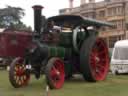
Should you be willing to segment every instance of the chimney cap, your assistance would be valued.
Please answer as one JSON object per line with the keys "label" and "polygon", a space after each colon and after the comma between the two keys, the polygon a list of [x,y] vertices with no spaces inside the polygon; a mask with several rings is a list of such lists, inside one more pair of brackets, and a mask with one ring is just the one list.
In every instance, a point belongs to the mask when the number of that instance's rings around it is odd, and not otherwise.
{"label": "chimney cap", "polygon": [[45,8],[43,6],[39,5],[35,5],[31,7],[34,9],[40,9]]}

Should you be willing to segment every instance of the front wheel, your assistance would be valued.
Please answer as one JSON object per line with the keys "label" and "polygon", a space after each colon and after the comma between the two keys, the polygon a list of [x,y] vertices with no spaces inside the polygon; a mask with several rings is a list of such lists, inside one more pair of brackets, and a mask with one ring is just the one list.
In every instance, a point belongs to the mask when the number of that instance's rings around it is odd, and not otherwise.
{"label": "front wheel", "polygon": [[26,72],[26,67],[24,63],[24,59],[20,57],[16,57],[18,58],[15,58],[12,62],[10,66],[9,74],[9,78],[10,82],[11,83],[13,87],[18,88],[24,86],[26,86],[28,83],[30,79],[30,74]]}
{"label": "front wheel", "polygon": [[63,61],[59,58],[53,57],[55,58],[52,58],[49,60],[47,65],[46,66],[46,71],[45,69],[47,83],[51,89],[59,89],[63,86],[64,82],[65,74],[64,69],[64,65]]}

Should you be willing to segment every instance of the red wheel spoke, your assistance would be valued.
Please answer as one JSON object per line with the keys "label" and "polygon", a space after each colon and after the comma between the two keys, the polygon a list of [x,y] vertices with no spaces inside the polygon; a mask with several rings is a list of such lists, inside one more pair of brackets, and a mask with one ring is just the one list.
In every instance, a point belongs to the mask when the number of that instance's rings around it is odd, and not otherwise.
{"label": "red wheel spoke", "polygon": [[52,67],[51,71],[51,75],[53,78],[56,74],[56,70],[55,67]]}
{"label": "red wheel spoke", "polygon": [[62,65],[62,62],[60,61],[56,61],[55,64],[56,68],[61,69],[62,67],[61,63]]}
{"label": "red wheel spoke", "polygon": [[26,74],[25,70],[26,72],[26,70],[24,62],[23,64],[24,60],[25,59],[19,58],[18,58],[14,59],[14,60],[10,67],[10,69],[9,73],[10,71],[9,75],[11,76],[9,76],[11,84],[15,87],[17,87],[15,88],[21,87],[27,84],[30,78],[30,74]]}
{"label": "red wheel spoke", "polygon": [[100,62],[104,64],[109,60],[105,58],[106,59],[101,59]]}
{"label": "red wheel spoke", "polygon": [[[54,60],[52,62],[52,66],[49,73],[51,73],[49,75],[51,76],[48,78],[51,78],[47,80],[53,80],[49,82],[52,82],[49,84],[53,87],[51,88],[57,88],[55,89],[61,88],[64,82],[64,75],[65,77],[64,72],[64,64],[63,63],[60,59],[56,58],[54,58],[50,60]],[[51,62],[50,63],[51,65]],[[48,62],[48,64],[49,64],[49,63]]]}
{"label": "red wheel spoke", "polygon": [[99,71],[102,75],[102,72],[104,72],[104,68],[106,67],[103,66],[97,66],[98,73]]}
{"label": "red wheel spoke", "polygon": [[90,63],[95,64],[96,61],[95,58],[91,58],[90,61]]}
{"label": "red wheel spoke", "polygon": [[101,51],[97,54],[101,55],[104,55],[105,54],[105,50]]}
{"label": "red wheel spoke", "polygon": [[108,60],[109,62],[108,57],[107,48],[104,43],[104,42],[101,41],[103,40],[98,39],[94,45],[91,52],[90,57],[90,62],[93,76],[95,76],[93,77],[97,79],[95,80],[100,80],[105,77],[106,74],[108,69],[108,62],[109,64]]}
{"label": "red wheel spoke", "polygon": [[90,56],[91,58],[91,59],[95,57],[95,54],[93,53],[92,52]]}

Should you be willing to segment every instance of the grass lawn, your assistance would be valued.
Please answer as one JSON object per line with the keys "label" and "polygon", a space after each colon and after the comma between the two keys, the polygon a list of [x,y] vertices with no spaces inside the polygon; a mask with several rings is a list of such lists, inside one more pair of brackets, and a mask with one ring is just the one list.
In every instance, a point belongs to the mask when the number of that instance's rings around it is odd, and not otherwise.
{"label": "grass lawn", "polygon": [[[65,82],[64,87],[59,90],[50,90],[50,96],[128,96],[128,76],[126,75],[115,76],[113,75],[108,75],[107,79],[104,81],[99,82],[95,83],[90,83],[85,81],[81,78],[73,79]],[[9,81],[8,76],[8,72],[0,70],[0,96],[45,96],[45,88],[46,86],[45,79],[43,76],[40,80],[36,80],[33,76],[32,78],[29,85],[23,88],[16,89],[12,87]]]}

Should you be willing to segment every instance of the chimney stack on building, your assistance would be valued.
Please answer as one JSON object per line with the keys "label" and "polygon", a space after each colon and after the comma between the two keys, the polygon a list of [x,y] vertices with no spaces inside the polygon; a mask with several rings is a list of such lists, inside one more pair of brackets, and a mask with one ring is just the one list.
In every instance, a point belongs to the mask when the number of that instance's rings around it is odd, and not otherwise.
{"label": "chimney stack on building", "polygon": [[95,3],[95,0],[89,0],[89,3]]}
{"label": "chimney stack on building", "polygon": [[84,5],[86,2],[86,0],[81,0],[81,1],[80,5]]}
{"label": "chimney stack on building", "polygon": [[69,8],[73,8],[73,0],[69,0]]}

